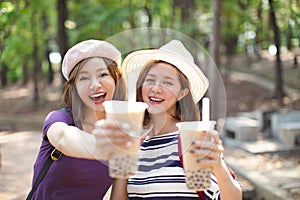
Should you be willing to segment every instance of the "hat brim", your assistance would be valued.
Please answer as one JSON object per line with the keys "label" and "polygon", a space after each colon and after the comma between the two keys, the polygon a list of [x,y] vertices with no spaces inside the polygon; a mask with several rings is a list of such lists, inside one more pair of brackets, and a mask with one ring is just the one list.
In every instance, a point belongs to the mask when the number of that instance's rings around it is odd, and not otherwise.
{"label": "hat brim", "polygon": [[168,51],[157,49],[154,50],[142,50],[134,52],[125,57],[121,67],[124,74],[129,74],[133,75],[137,77],[147,62],[154,60],[160,60],[171,64],[178,68],[182,73],[186,76],[190,83],[190,91],[196,104],[202,98],[207,90],[209,84],[208,80],[204,74],[197,65],[185,59],[181,56],[177,56],[177,55],[173,53],[169,53]]}

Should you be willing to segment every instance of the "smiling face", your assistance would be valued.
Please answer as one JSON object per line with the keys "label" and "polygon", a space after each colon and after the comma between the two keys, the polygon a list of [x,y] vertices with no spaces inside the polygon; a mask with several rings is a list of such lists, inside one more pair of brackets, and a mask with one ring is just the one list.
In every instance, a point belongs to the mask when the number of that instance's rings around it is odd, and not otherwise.
{"label": "smiling face", "polygon": [[84,61],[83,65],[78,74],[76,78],[75,83],[77,90],[78,94],[85,106],[86,110],[97,111],[104,111],[104,108],[102,104],[104,101],[111,100],[113,96],[115,89],[115,82],[108,69],[103,59],[94,57],[96,58],[90,58]]}
{"label": "smiling face", "polygon": [[158,62],[153,65],[146,75],[143,83],[142,84],[142,100],[148,104],[148,112],[153,116],[160,113],[165,112],[172,116],[176,115],[175,114],[176,108],[176,102],[183,98],[187,94],[189,90],[186,88],[182,90],[179,78],[179,73],[177,69],[171,65],[167,63],[162,62]]}

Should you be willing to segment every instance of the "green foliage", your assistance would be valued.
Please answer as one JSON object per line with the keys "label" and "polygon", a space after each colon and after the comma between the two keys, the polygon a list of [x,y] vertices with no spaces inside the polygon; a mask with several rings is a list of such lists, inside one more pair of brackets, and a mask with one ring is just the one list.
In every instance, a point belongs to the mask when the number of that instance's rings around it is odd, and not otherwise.
{"label": "green foliage", "polygon": [[[68,37],[68,41],[70,46],[80,41],[91,38],[104,39],[129,29],[150,26],[155,27],[170,28],[176,30],[185,34],[204,44],[210,36],[212,32],[212,20],[213,16],[211,2],[206,0],[194,0],[195,6],[189,13],[191,17],[188,22],[183,23],[181,16],[182,10],[180,5],[174,5],[180,1],[168,0],[127,0],[123,1],[111,0],[76,0],[72,1],[66,1],[68,10],[68,19],[65,24],[67,29]],[[0,2],[0,70],[2,63],[6,63],[9,68],[9,76],[14,80],[22,76],[22,67],[25,61],[31,70],[33,65],[33,44],[36,42],[39,52],[39,57],[46,66],[46,54],[43,53],[48,44],[52,51],[58,51],[58,44],[56,43],[57,31],[57,14],[56,5],[57,1],[23,0],[9,0]],[[259,42],[264,50],[272,43],[272,33],[269,21],[269,8],[268,1],[256,0],[249,1],[247,0],[229,0],[227,1],[222,1],[221,19],[221,36],[223,43],[229,49],[234,49],[238,51],[244,51],[247,44],[254,44]],[[291,27],[292,39],[292,44],[299,45],[300,16],[299,0],[275,0],[275,6],[277,21],[283,38]],[[256,33],[256,37],[251,39],[246,36],[250,32]],[[45,66],[42,71],[47,74],[47,69]]]}

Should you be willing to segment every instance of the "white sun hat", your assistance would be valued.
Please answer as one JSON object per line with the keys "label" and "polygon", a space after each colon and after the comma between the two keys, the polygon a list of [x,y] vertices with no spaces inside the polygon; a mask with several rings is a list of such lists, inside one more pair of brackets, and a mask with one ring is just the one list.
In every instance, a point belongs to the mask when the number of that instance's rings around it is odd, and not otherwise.
{"label": "white sun hat", "polygon": [[119,50],[111,44],[105,41],[99,40],[89,39],[91,40],[86,40],[79,43],[70,48],[65,55],[62,64],[62,72],[67,81],[69,78],[70,73],[79,62],[87,58],[94,57],[99,57],[111,59],[117,63],[118,67],[120,67],[121,63],[121,54]]}
{"label": "white sun hat", "polygon": [[158,61],[160,60],[171,64],[178,68],[182,73],[186,76],[190,83],[190,90],[193,97],[195,103],[197,103],[203,96],[207,90],[209,83],[208,79],[206,77],[199,67],[194,62],[193,56],[191,54],[184,46],[180,41],[176,40],[171,40],[171,41],[159,48],[160,49],[142,50],[136,51],[126,56],[123,62],[121,67],[124,75],[131,73],[137,77],[141,71],[144,66],[150,61]]}

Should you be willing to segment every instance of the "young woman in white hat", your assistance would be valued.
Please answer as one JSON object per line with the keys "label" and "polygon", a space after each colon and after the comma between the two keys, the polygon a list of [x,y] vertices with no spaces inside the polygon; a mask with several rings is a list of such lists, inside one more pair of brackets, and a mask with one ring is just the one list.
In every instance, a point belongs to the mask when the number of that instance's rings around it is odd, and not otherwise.
{"label": "young woman in white hat", "polygon": [[[114,46],[107,42],[98,40],[87,40],[77,44],[67,51],[62,64],[62,72],[66,80],[62,101],[64,108],[49,113],[44,122],[41,146],[34,167],[33,182],[33,189],[27,199],[34,199],[38,200],[49,199],[53,199],[57,200],[62,199],[83,200],[81,199],[97,200],[102,199],[114,180],[109,177],[107,164],[98,160],[106,160],[108,155],[116,148],[115,141],[119,145],[125,144],[132,139],[118,129],[113,129],[113,133],[105,137],[108,141],[106,147],[101,152],[97,152],[95,147],[96,143],[96,138],[94,134],[91,134],[97,121],[105,118],[103,102],[108,100],[115,99],[121,100],[125,99],[125,86],[119,68],[120,66],[121,54]],[[112,131],[109,123],[102,123],[97,126],[103,133]],[[54,160],[48,170],[43,168],[50,158]],[[44,171],[44,177],[39,173]]]}
{"label": "young woman in white hat", "polygon": [[222,157],[224,149],[221,140],[215,132],[208,132],[206,136],[213,138],[213,142],[209,143],[204,147],[200,147],[197,143],[193,144],[195,156],[201,157],[201,162],[199,162],[199,166],[209,167],[213,173],[211,187],[203,192],[199,192],[188,189],[185,182],[185,175],[184,170],[180,162],[178,148],[178,130],[175,124],[181,121],[191,121],[200,120],[200,115],[196,103],[202,98],[208,87],[208,80],[197,65],[195,65],[192,55],[188,52],[179,40],[173,40],[158,49],[136,51],[128,55],[123,61],[122,68],[124,74],[135,73],[138,75],[137,86],[137,101],[147,102],[148,106],[145,116],[144,123],[145,127],[150,128],[149,134],[143,141],[141,145],[139,159],[139,169],[135,176],[131,177],[127,180],[119,180],[114,184],[112,192],[112,199],[161,199],[216,199],[229,200],[242,199],[242,192],[240,186],[234,179],[231,171],[226,165]]}

